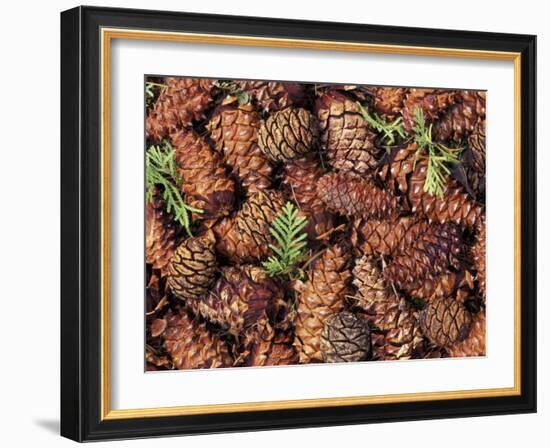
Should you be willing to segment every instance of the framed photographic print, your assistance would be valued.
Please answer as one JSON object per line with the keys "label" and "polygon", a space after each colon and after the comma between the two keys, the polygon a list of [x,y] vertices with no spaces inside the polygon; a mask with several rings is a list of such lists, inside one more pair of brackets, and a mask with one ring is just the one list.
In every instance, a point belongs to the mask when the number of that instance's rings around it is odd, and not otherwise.
{"label": "framed photographic print", "polygon": [[535,36],[101,8],[79,7],[61,14],[62,321],[61,434],[77,441],[536,412],[536,347]]}

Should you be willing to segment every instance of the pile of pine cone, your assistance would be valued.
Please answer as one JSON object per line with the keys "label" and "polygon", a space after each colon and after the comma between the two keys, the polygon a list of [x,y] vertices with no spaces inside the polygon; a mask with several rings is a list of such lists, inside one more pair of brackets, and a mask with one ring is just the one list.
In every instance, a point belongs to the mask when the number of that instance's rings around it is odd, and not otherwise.
{"label": "pile of pine cone", "polygon": [[[474,91],[332,85],[165,77],[153,79],[158,87],[146,110],[146,146],[168,141],[172,145],[186,203],[204,212],[193,216],[193,236],[187,235],[167,211],[159,188],[146,206],[147,319],[146,330],[146,370],[182,369],[473,356],[485,355],[485,93]],[[307,256],[294,277],[270,276],[261,265],[272,254],[270,225],[288,200],[307,218]],[[434,141],[462,148],[458,165],[450,166],[443,195],[428,194],[424,187],[429,161],[428,153],[419,151],[413,135],[415,112],[418,108],[431,126]],[[405,136],[389,146],[383,144],[383,136],[366,121],[358,101],[368,112],[389,123],[401,117]]]}

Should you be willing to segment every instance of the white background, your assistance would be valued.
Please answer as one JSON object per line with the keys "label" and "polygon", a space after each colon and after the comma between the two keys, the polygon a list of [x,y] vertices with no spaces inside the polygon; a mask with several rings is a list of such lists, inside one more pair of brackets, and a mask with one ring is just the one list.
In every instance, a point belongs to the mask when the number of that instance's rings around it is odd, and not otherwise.
{"label": "white background", "polygon": [[[3,318],[0,327],[3,350],[0,387],[1,441],[8,446],[68,446],[71,442],[58,438],[59,350],[59,11],[77,5],[70,1],[44,2],[19,2],[3,5],[1,35],[2,64],[1,83],[2,174],[3,210],[1,223],[3,272],[2,279]],[[550,238],[539,232],[539,413],[534,415],[417,422],[196,437],[122,442],[109,446],[181,446],[256,446],[260,443],[271,446],[304,444],[331,447],[348,443],[370,446],[396,446],[455,447],[493,445],[502,447],[543,446],[548,440],[550,413],[547,409],[550,398],[544,379],[548,356],[543,358],[543,343],[550,344],[548,330],[543,333],[541,322],[550,318],[542,299],[549,293],[542,277],[550,275],[543,253],[550,251]],[[232,0],[200,2],[162,1],[105,1],[88,4],[218,13],[357,22],[396,25],[435,27],[538,34],[539,123],[546,124],[550,117],[544,106],[550,99],[544,84],[549,55],[545,54],[548,16],[535,1],[497,2],[462,1],[450,3],[394,0],[391,4],[381,2],[370,4],[355,1],[309,2],[284,1],[266,2]],[[541,167],[550,162],[544,152],[543,142],[544,126],[538,128],[539,204],[539,230],[548,225],[550,207],[541,205],[550,186],[549,175],[544,176]]]}
{"label": "white background", "polygon": [[[112,249],[111,254],[112,408],[120,409],[355,396],[513,387],[513,290],[514,193],[513,189],[514,157],[513,133],[514,95],[513,62],[350,53],[269,48],[249,48],[175,43],[114,40],[111,50],[112,164]],[[350,363],[343,365],[316,365],[253,369],[222,369],[199,371],[143,373],[143,309],[135,304],[143,295],[144,212],[143,153],[135,149],[143,146],[143,78],[146,73],[215,77],[221,73],[227,78],[284,79],[307,81],[361,83],[482,89],[488,91],[487,201],[488,357],[414,361],[398,363]]]}

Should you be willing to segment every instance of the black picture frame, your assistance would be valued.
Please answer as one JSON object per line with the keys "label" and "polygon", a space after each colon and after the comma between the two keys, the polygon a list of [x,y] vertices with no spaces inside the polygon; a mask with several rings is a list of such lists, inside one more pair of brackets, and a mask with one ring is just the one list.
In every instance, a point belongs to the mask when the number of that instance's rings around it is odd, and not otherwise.
{"label": "black picture frame", "polygon": [[[526,35],[289,20],[91,7],[78,7],[61,13],[61,374],[61,435],[80,441],[306,427],[536,412],[536,142],[536,36]],[[513,396],[382,404],[161,417],[101,420],[101,353],[100,349],[101,279],[100,234],[101,230],[100,89],[100,31],[102,27],[296,39],[341,41],[425,47],[454,48],[521,53],[521,362],[521,394]]]}

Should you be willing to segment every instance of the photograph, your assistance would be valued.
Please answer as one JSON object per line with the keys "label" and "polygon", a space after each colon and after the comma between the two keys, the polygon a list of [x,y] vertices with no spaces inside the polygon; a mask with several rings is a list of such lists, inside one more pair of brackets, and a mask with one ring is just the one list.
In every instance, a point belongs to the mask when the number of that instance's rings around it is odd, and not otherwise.
{"label": "photograph", "polygon": [[438,359],[486,356],[486,155],[487,91],[422,86],[363,85],[251,79],[212,79],[170,74],[146,74],[143,87],[145,192],[144,279],[144,371],[156,371]]}

